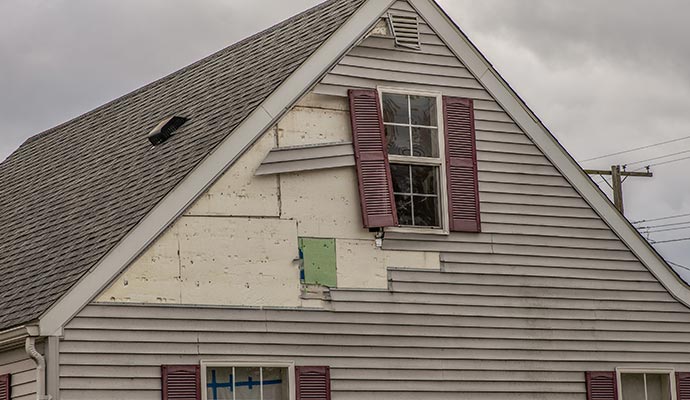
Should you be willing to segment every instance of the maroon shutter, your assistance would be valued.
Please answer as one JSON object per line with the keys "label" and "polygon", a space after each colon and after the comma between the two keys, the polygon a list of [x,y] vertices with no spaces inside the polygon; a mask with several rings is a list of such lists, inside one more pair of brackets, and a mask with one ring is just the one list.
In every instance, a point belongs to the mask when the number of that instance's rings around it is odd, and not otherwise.
{"label": "maroon shutter", "polygon": [[607,371],[603,372],[585,372],[586,379],[587,399],[590,400],[618,400],[617,391],[617,382],[616,373],[613,371]]}
{"label": "maroon shutter", "polygon": [[690,400],[690,372],[676,372],[676,382],[677,400]]}
{"label": "maroon shutter", "polygon": [[10,374],[3,374],[5,375],[0,375],[0,400],[10,400],[11,387],[10,384]]}
{"label": "maroon shutter", "polygon": [[162,365],[162,396],[163,400],[201,400],[200,383],[200,369],[199,365]]}
{"label": "maroon shutter", "polygon": [[296,400],[331,400],[330,375],[330,368],[326,366],[295,366],[296,380]]}
{"label": "maroon shutter", "polygon": [[473,101],[470,99],[443,97],[444,119],[446,133],[445,138],[447,178],[450,228],[451,231],[471,232],[480,232],[480,219],[478,185],[477,164],[475,134]]}
{"label": "maroon shutter", "polygon": [[364,227],[371,228],[394,226],[398,224],[387,152],[387,148],[378,92],[374,90],[349,90],[351,120],[353,135],[356,165],[359,183],[360,198]]}

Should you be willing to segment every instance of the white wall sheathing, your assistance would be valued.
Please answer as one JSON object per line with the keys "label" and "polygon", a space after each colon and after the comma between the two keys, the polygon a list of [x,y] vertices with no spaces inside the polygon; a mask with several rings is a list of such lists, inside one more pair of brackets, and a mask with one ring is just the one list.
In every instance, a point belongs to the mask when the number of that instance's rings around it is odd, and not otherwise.
{"label": "white wall sheathing", "polygon": [[435,252],[384,250],[375,248],[373,234],[362,227],[356,171],[351,167],[263,176],[253,175],[271,148],[299,145],[352,141],[347,98],[308,94],[271,130],[266,133],[222,176],[145,252],[98,297],[98,302],[120,302],[259,306],[321,306],[321,301],[300,299],[299,265],[294,260],[298,255],[297,237],[335,238],[338,264],[338,286],[352,288],[387,288],[387,267],[439,268],[439,254]]}

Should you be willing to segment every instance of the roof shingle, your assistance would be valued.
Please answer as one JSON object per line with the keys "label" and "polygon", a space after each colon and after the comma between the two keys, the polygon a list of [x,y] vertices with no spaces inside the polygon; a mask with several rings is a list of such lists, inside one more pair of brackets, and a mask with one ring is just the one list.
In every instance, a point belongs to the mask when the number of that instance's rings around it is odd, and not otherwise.
{"label": "roof shingle", "polygon": [[[0,165],[0,326],[0,330],[36,320],[92,267],[245,118],[293,72],[362,4],[364,0],[330,0],[140,89],[28,140]],[[170,115],[184,116],[190,119],[163,145],[152,147],[146,138],[147,133],[161,120]]]}

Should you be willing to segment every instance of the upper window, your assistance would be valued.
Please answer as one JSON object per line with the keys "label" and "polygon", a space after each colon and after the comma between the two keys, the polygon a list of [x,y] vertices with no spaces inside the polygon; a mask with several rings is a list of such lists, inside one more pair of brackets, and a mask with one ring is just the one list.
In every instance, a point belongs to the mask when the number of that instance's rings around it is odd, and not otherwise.
{"label": "upper window", "polygon": [[289,400],[289,369],[285,367],[252,366],[208,365],[205,370],[206,382],[206,400]]}
{"label": "upper window", "polygon": [[669,373],[642,373],[620,372],[620,382],[622,394],[622,400],[671,400],[671,381]]}
{"label": "upper window", "polygon": [[383,120],[386,136],[391,175],[399,226],[442,228],[442,213],[441,178],[443,171],[443,160],[441,148],[438,111],[440,107],[438,97],[384,92],[382,96]]}

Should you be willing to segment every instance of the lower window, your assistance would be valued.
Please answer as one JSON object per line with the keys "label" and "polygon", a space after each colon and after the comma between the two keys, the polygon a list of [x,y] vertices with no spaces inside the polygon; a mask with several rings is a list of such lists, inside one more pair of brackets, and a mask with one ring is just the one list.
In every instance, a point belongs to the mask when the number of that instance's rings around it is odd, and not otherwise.
{"label": "lower window", "polygon": [[289,368],[285,367],[265,366],[214,365],[205,365],[205,372],[206,400],[289,400]]}
{"label": "lower window", "polygon": [[441,223],[440,218],[439,173],[439,167],[431,165],[401,164],[391,163],[390,166],[399,225],[417,227],[440,227]]}
{"label": "lower window", "polygon": [[622,395],[622,400],[672,400],[671,377],[669,373],[654,373],[626,372],[620,371],[620,383]]}

